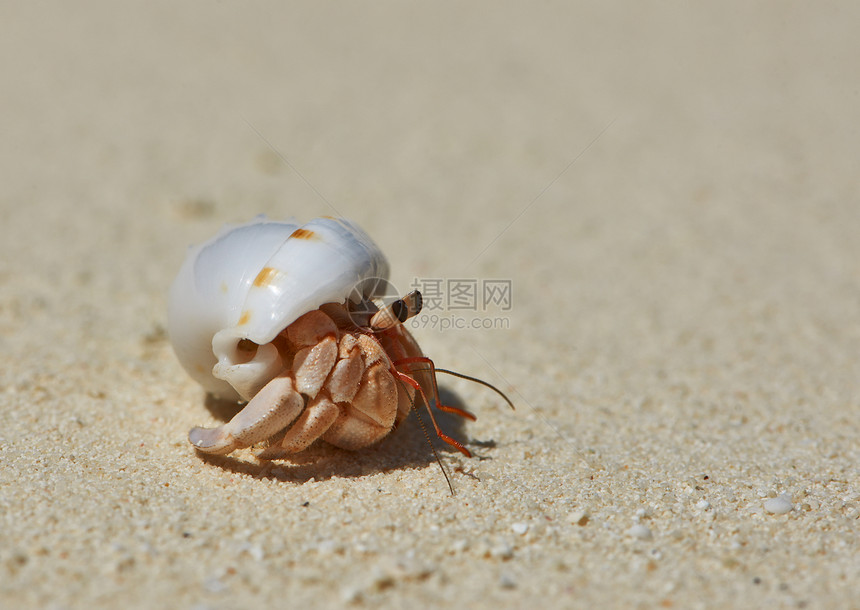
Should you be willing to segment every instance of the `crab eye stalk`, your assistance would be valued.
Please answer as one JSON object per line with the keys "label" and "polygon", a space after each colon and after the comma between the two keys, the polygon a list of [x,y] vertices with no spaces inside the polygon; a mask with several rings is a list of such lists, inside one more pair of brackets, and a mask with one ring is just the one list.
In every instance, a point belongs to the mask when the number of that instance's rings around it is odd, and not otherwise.
{"label": "crab eye stalk", "polygon": [[394,301],[381,309],[371,318],[369,325],[371,330],[378,331],[386,330],[404,322],[418,314],[421,310],[423,305],[423,300],[420,291],[414,290],[403,297]]}

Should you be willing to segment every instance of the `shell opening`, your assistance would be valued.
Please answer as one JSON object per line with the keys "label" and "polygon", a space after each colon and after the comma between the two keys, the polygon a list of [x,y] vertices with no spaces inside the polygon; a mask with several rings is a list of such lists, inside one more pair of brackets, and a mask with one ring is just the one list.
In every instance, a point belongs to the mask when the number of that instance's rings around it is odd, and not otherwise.
{"label": "shell opening", "polygon": [[277,348],[272,344],[258,345],[246,338],[236,336],[234,328],[217,333],[213,339],[213,351],[218,361],[212,369],[213,376],[228,382],[245,401],[250,400],[268,382],[283,371],[284,365]]}
{"label": "shell opening", "polygon": [[246,355],[244,362],[246,362],[254,358],[258,350],[259,345],[248,339],[240,339],[236,346],[237,357],[240,358],[244,355]]}

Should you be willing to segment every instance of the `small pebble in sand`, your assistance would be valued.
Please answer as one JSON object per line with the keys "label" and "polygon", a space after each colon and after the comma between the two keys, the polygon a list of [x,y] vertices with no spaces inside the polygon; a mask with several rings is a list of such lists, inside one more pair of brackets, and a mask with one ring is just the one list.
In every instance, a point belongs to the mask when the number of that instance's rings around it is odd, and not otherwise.
{"label": "small pebble in sand", "polygon": [[341,599],[344,603],[349,604],[355,604],[359,603],[362,599],[362,591],[357,587],[353,586],[349,586],[341,590]]}
{"label": "small pebble in sand", "polygon": [[513,555],[513,548],[506,544],[502,543],[490,549],[490,556],[504,560],[512,559]]}
{"label": "small pebble in sand", "polygon": [[338,549],[338,544],[335,540],[329,539],[319,542],[316,546],[316,550],[321,554],[325,555],[335,553]]}
{"label": "small pebble in sand", "polygon": [[511,527],[513,531],[517,534],[522,535],[528,531],[529,527],[528,523],[517,522],[519,523],[514,523]]}
{"label": "small pebble in sand", "polygon": [[510,574],[504,573],[500,575],[499,583],[502,588],[509,589],[514,589],[517,585],[515,580]]}
{"label": "small pebble in sand", "polygon": [[782,495],[769,499],[764,502],[764,508],[766,512],[779,515],[788,513],[794,508],[790,498],[787,494],[782,494]]}
{"label": "small pebble in sand", "polygon": [[205,579],[203,583],[203,586],[206,591],[210,593],[216,594],[224,592],[227,588],[227,586],[218,576],[212,575]]}
{"label": "small pebble in sand", "polygon": [[642,540],[649,540],[653,538],[651,530],[648,527],[641,524],[636,524],[631,527],[626,533],[630,536]]}
{"label": "small pebble in sand", "polygon": [[576,510],[569,513],[567,517],[568,522],[576,525],[583,526],[587,524],[589,520],[589,517],[586,511],[582,510]]}

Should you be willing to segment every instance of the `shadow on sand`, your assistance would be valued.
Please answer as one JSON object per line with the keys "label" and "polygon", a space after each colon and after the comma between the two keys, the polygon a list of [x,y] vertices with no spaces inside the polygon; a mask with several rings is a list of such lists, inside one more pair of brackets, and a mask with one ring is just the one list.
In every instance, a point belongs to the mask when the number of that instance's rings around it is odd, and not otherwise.
{"label": "shadow on sand", "polygon": [[[260,461],[244,452],[239,457],[210,455],[197,451],[198,456],[205,462],[231,472],[285,482],[300,483],[312,480],[325,480],[335,477],[360,477],[381,472],[403,469],[423,468],[437,461],[433,448],[441,455],[461,455],[458,451],[440,440],[435,433],[426,410],[422,405],[419,419],[413,411],[399,427],[375,445],[358,451],[348,451],[336,448],[322,441],[317,441],[307,449],[286,460]],[[434,415],[441,429],[450,436],[469,445],[474,457],[487,460],[487,456],[477,456],[474,451],[495,447],[495,441],[475,441],[467,438],[464,418],[434,409]],[[226,422],[242,408],[238,404],[206,396],[205,406],[216,419]],[[446,388],[440,387],[442,403],[460,408],[467,408],[459,396]]]}

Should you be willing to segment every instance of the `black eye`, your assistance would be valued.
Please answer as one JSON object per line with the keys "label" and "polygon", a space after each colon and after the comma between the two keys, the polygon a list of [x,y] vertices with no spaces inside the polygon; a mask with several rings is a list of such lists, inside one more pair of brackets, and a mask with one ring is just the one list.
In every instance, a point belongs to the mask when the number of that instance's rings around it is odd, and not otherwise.
{"label": "black eye", "polygon": [[391,311],[397,320],[401,323],[405,322],[408,318],[409,314],[409,308],[406,304],[402,299],[399,299],[391,304]]}

